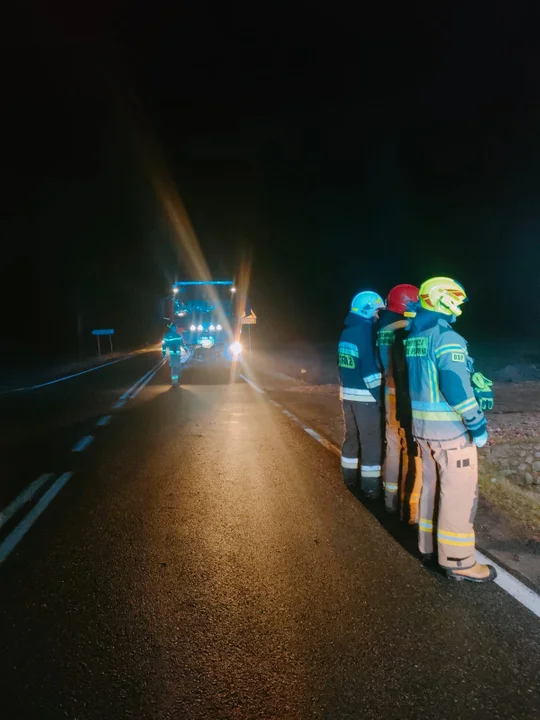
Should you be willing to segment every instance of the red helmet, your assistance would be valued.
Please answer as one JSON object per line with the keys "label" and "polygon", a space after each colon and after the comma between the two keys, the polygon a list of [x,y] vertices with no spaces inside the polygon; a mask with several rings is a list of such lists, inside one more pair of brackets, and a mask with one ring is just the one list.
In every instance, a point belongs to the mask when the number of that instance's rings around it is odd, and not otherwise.
{"label": "red helmet", "polygon": [[387,302],[386,309],[399,314],[413,317],[416,313],[413,307],[418,301],[419,289],[413,285],[405,284],[400,284],[391,289],[387,297]]}

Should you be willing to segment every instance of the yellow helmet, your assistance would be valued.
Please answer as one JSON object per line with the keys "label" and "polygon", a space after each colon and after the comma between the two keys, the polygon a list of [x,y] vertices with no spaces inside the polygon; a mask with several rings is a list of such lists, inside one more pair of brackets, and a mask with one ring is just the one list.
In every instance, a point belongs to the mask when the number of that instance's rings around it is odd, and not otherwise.
{"label": "yellow helmet", "polygon": [[453,279],[445,277],[435,277],[424,282],[421,286],[419,292],[419,298],[421,307],[428,310],[442,313],[446,315],[454,315],[459,316],[463,313],[460,307],[468,298],[463,287]]}

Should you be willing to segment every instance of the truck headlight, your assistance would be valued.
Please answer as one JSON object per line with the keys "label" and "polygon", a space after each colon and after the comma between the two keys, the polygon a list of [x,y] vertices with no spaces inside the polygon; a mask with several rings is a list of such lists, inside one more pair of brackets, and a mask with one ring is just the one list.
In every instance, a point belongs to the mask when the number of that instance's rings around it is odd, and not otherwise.
{"label": "truck headlight", "polygon": [[230,352],[231,352],[234,357],[238,357],[242,352],[243,348],[240,342],[237,341],[232,343],[229,347]]}
{"label": "truck headlight", "polygon": [[203,331],[203,326],[201,325],[199,325],[198,324],[197,329],[199,332]]}
{"label": "truck headlight", "polygon": [[209,327],[209,329],[211,332],[215,331],[216,328],[215,327],[212,323]]}
{"label": "truck headlight", "polygon": [[194,332],[195,330],[196,332],[196,327],[195,325],[191,325],[190,327],[190,331]]}
{"label": "truck headlight", "polygon": [[222,329],[222,327],[219,323],[216,327],[217,332],[218,331],[221,331]]}

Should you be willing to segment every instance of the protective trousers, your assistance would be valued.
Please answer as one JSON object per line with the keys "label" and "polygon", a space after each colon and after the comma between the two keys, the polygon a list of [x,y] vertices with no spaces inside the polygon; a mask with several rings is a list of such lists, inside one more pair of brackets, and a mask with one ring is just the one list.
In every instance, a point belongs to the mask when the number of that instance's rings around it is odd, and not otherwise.
{"label": "protective trousers", "polygon": [[381,410],[376,402],[368,403],[344,400],[342,401],[345,430],[345,436],[342,448],[342,456],[341,461],[343,480],[347,486],[352,487],[357,483],[359,468],[361,480],[361,490],[373,494],[380,492],[381,474],[382,438]]}
{"label": "protective trousers", "polygon": [[181,372],[182,365],[181,360],[181,353],[174,351],[169,351],[169,362],[171,373],[171,377],[172,381],[177,381]]}
{"label": "protective trousers", "polygon": [[394,393],[387,393],[385,398],[386,408],[386,449],[383,470],[383,483],[385,494],[385,507],[390,512],[396,512],[399,504],[401,518],[412,524],[418,523],[418,505],[422,480],[421,465],[417,447],[413,437],[398,421],[396,415],[396,399]]}
{"label": "protective trousers", "polygon": [[437,531],[438,562],[443,568],[464,569],[471,567],[476,563],[474,530],[473,526],[478,498],[478,480],[477,451],[475,445],[465,436],[456,440],[446,441],[430,441],[417,439],[422,463],[423,479],[419,510],[419,548],[421,553],[434,553],[433,532]]}
{"label": "protective trousers", "polygon": [[402,439],[406,452],[403,457],[404,462],[402,474],[402,481],[400,487],[400,515],[402,520],[406,520],[411,524],[417,524],[419,520],[419,506],[422,484],[422,464],[418,445],[410,431],[408,432],[401,427]]}

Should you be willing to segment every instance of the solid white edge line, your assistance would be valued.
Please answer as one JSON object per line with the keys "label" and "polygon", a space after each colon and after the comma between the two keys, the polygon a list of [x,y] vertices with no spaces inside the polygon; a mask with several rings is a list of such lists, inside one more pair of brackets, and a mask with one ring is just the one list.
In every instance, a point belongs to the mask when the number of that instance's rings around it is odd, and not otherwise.
{"label": "solid white edge line", "polygon": [[152,372],[150,376],[130,395],[130,399],[136,398],[139,393],[144,389],[157,373],[165,363],[165,359],[164,358]]}
{"label": "solid white edge line", "polygon": [[540,617],[540,596],[496,563],[490,558],[485,556],[477,550],[476,555],[479,562],[485,564],[491,564],[497,571],[497,577],[494,582],[537,616]]}
{"label": "solid white edge line", "polygon": [[[536,592],[529,588],[503,568],[477,550],[476,555],[479,562],[483,564],[491,564],[497,571],[498,575],[494,582],[525,607],[538,617],[540,617],[540,596]],[[339,457],[341,453],[340,449],[313,429],[302,426],[305,432],[327,449]],[[282,409],[283,413],[298,423],[299,419],[286,409]],[[274,406],[281,408],[282,406],[271,398],[270,401]],[[251,385],[254,385],[247,378],[243,378]]]}
{"label": "solid white edge line", "polygon": [[244,375],[244,374],[240,373],[240,377],[247,383],[257,392],[261,394],[265,394],[265,391],[259,387],[253,382]]}
{"label": "solid white edge line", "polygon": [[93,442],[94,438],[92,435],[87,435],[80,439],[72,448],[72,452],[82,452]]}
{"label": "solid white edge line", "polygon": [[37,492],[47,481],[54,476],[50,473],[46,473],[39,477],[29,485],[4,509],[0,513],[0,529],[18,512],[20,508],[30,501]]}
{"label": "solid white edge line", "polygon": [[126,400],[130,395],[139,385],[141,383],[164,361],[162,360],[158,364],[154,366],[142,376],[137,380],[120,396],[119,401]]}
{"label": "solid white edge line", "polygon": [[0,564],[3,563],[48,506],[73,475],[70,471],[60,476],[38,502],[27,514],[8,536],[0,544]]}
{"label": "solid white edge line", "polygon": [[312,437],[323,446],[331,452],[339,457],[341,456],[341,452],[337,446],[336,446],[311,428],[303,427],[304,431]]}
{"label": "solid white edge line", "polygon": [[133,357],[137,354],[130,354],[126,356],[88,369],[80,372],[58,378],[54,380],[30,386],[26,386],[5,391],[0,394],[4,395],[12,393],[36,390],[45,387],[59,383],[88,373],[102,369],[105,367],[124,361]]}

